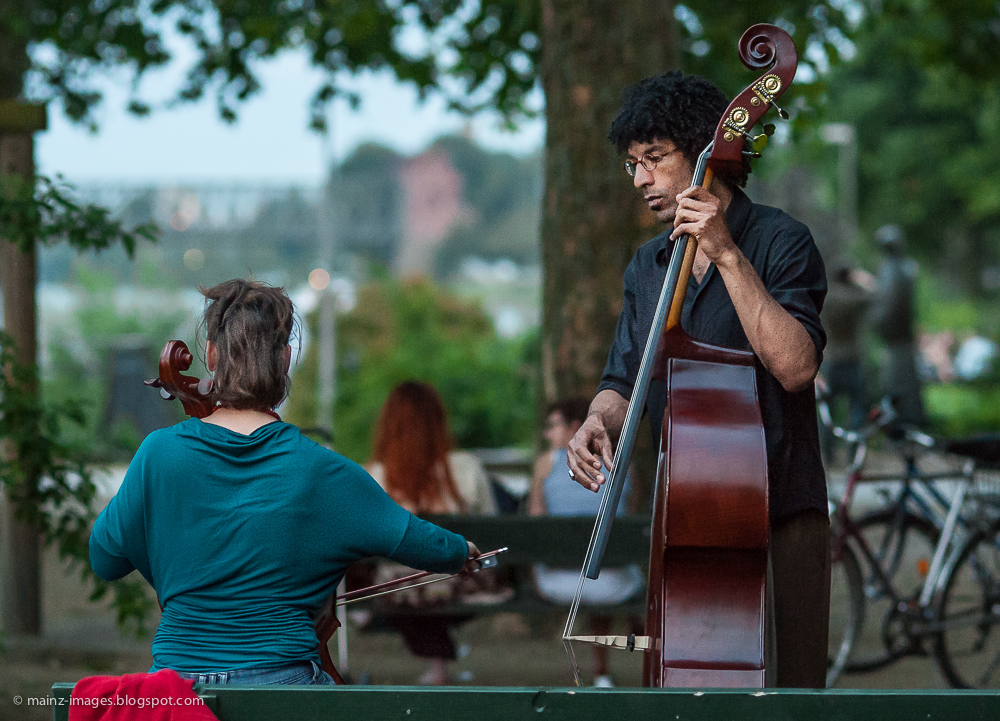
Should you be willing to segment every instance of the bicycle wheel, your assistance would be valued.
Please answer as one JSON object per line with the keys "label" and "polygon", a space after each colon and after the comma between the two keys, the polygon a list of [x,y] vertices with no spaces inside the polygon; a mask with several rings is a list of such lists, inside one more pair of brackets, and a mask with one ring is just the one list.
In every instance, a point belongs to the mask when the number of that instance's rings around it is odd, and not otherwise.
{"label": "bicycle wheel", "polygon": [[831,564],[831,583],[828,658],[828,668],[826,682],[827,689],[835,686],[847,663],[859,632],[863,625],[865,599],[863,589],[863,580],[859,564],[854,551],[849,543],[844,543],[837,552],[836,547],[836,539],[831,539],[831,546],[835,551]]}
{"label": "bicycle wheel", "polygon": [[[862,588],[865,599],[865,622],[855,640],[854,647],[845,667],[846,672],[870,671],[886,666],[904,654],[922,651],[896,622],[898,602],[916,602],[924,583],[939,535],[938,529],[925,518],[906,512],[900,514],[894,509],[885,509],[866,515],[857,524],[869,554],[857,550],[863,581]],[[882,570],[880,574],[872,567],[873,562]]]}
{"label": "bicycle wheel", "polygon": [[935,625],[941,629],[936,637],[935,658],[946,679],[955,688],[1000,688],[1000,629],[995,628],[1000,621],[1000,526],[994,525],[990,531],[973,535],[956,556],[956,560],[946,568],[944,588],[938,600],[935,616]]}

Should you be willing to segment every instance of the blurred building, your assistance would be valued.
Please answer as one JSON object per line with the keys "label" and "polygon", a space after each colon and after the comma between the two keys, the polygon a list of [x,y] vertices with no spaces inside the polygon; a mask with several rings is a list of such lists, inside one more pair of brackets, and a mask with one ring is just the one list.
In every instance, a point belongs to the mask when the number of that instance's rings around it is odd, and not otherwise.
{"label": "blurred building", "polygon": [[432,274],[438,249],[455,226],[472,219],[474,211],[463,203],[463,179],[446,154],[440,150],[434,148],[407,160],[400,166],[399,181],[402,189],[400,246],[394,260],[393,267],[397,275]]}

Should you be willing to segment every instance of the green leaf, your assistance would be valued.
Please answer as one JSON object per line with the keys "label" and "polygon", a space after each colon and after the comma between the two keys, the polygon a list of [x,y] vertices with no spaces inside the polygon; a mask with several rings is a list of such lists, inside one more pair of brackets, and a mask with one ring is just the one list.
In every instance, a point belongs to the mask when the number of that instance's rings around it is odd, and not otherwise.
{"label": "green leaf", "polygon": [[102,250],[120,243],[131,258],[138,238],[155,243],[159,230],[154,224],[146,224],[127,231],[106,209],[95,205],[80,205],[72,197],[70,187],[60,180],[56,181],[38,175],[33,183],[16,176],[0,176],[0,236],[26,251],[35,242],[48,246],[64,242],[79,250]]}

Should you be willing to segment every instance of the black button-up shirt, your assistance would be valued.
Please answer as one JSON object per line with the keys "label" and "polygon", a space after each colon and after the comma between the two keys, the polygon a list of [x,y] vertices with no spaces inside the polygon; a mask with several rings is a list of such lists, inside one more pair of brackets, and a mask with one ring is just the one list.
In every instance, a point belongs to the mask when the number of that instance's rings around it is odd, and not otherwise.
{"label": "black button-up shirt", "polygon": [[[827,289],[824,264],[808,228],[778,209],[752,203],[742,191],[736,190],[726,212],[726,224],[735,243],[757,272],[769,294],[807,330],[821,356],[827,339],[819,317]],[[791,394],[758,361],[757,384],[766,442],[769,477],[769,507],[772,520],[812,508],[827,513],[825,476],[820,455],[813,387]],[[640,247],[624,274],[624,303],[599,390],[611,389],[630,399],[673,247],[668,230]],[[688,336],[712,344],[742,350],[752,350],[720,273],[712,263],[699,284],[692,274],[680,323]],[[650,415],[655,448],[659,445],[666,395],[664,382],[653,380],[645,406]]]}

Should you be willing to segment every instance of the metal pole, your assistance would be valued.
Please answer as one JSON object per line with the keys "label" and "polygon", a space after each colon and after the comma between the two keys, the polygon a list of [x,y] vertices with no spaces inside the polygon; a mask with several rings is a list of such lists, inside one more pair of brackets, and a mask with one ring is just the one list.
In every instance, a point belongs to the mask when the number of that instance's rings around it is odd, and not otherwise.
{"label": "metal pole", "polygon": [[327,272],[327,285],[322,289],[319,307],[318,340],[317,412],[316,427],[329,429],[332,437],[334,430],[334,412],[336,388],[336,314],[338,305],[332,282],[334,261],[336,250],[336,224],[335,198],[337,175],[337,165],[333,146],[334,116],[332,106],[327,131],[323,139],[324,150],[323,154],[330,166],[330,173],[319,211],[319,267]]}
{"label": "metal pole", "polygon": [[853,126],[847,126],[850,130],[847,141],[839,146],[839,170],[840,202],[842,210],[841,239],[843,252],[854,244],[857,238],[858,220],[858,181],[857,177],[858,151],[856,132]]}
{"label": "metal pole", "polygon": [[[319,229],[320,233],[319,264],[328,274],[328,282],[322,293],[318,310],[319,318],[317,397],[316,427],[329,429],[332,447],[335,429],[336,373],[336,315],[340,306],[332,283],[336,245],[336,217],[334,201],[338,174],[336,156],[333,147],[334,114],[335,106],[331,104],[327,132],[323,138],[324,150],[323,155],[330,167],[328,185],[321,198]],[[347,616],[346,608],[341,606],[334,610],[341,625],[337,634],[338,660],[337,668],[343,675],[349,671]],[[347,591],[343,579],[337,589],[338,596]]]}
{"label": "metal pole", "polygon": [[336,387],[336,327],[337,297],[329,285],[322,293],[319,309],[319,339],[317,415],[316,423],[319,428],[328,428],[332,436],[334,429],[334,410]]}
{"label": "metal pole", "polygon": [[827,123],[820,128],[821,138],[826,142],[838,146],[838,206],[837,229],[837,253],[843,254],[851,247],[857,238],[858,220],[858,153],[857,134],[854,126],[847,123]]}

